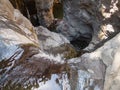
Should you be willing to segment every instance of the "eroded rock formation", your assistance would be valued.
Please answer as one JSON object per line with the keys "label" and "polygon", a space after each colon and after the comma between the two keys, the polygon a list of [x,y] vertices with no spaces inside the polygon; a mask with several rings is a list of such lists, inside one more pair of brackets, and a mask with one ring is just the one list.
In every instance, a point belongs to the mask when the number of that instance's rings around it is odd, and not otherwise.
{"label": "eroded rock formation", "polygon": [[[77,62],[76,66],[77,65],[81,68],[77,70],[81,70],[80,71],[82,70],[83,73],[87,73],[87,76],[86,74],[85,78],[88,78],[88,75],[90,75],[89,79],[94,79],[92,80],[93,82],[97,80],[98,84],[94,87],[94,89],[91,90],[93,90],[97,87],[99,88],[96,90],[119,90],[120,88],[119,84],[120,80],[119,73],[119,66],[120,68],[119,59],[120,57],[119,56],[120,40],[119,42],[120,38],[120,34],[117,35],[112,39],[104,44],[101,48],[99,48],[93,52],[91,53],[87,53],[83,55],[79,58],[74,59],[70,60],[70,64],[72,61],[72,63],[76,63],[76,61],[81,62],[78,64]],[[84,88],[90,88],[90,86],[86,87],[84,85]],[[85,82],[87,83],[83,85],[90,84],[90,81],[89,83]],[[81,81],[80,81],[80,83],[83,83]],[[100,79],[100,82],[98,82],[99,81]],[[83,90],[85,89],[80,89]],[[75,65],[74,67],[76,67]],[[104,81],[105,79],[105,83]],[[81,84],[79,84],[81,85],[83,84]],[[99,85],[100,83],[100,87]]]}
{"label": "eroded rock formation", "polygon": [[33,46],[38,46],[38,41],[37,36],[35,32],[34,27],[32,25],[29,21],[29,20],[24,17],[18,10],[14,9],[10,3],[8,1],[4,0],[4,1],[2,0],[0,3],[1,7],[0,5],[0,21],[1,19],[0,24],[1,22],[0,31],[1,34],[0,35],[1,40],[0,38],[1,47],[0,48],[2,51],[1,50],[0,60],[9,58],[8,55],[13,55],[9,53],[11,52],[12,53],[14,53],[14,52],[17,48],[19,46],[23,44],[23,45],[26,44],[33,44]]}
{"label": "eroded rock formation", "polygon": [[[37,84],[37,78],[41,77],[47,74],[47,75],[51,76],[51,73],[57,73],[64,69],[64,61],[60,56],[56,56],[56,59],[54,56],[46,54],[42,51],[41,52],[40,47],[37,35],[35,31],[35,29],[29,20],[22,15],[17,9],[14,9],[10,2],[7,0],[1,0],[0,3],[0,89],[15,89],[17,83],[17,87],[19,83],[19,85],[20,85],[22,89],[29,84],[33,86],[36,82]],[[45,76],[43,79],[47,78],[49,76]]]}
{"label": "eroded rock formation", "polygon": [[53,22],[54,21],[54,17],[53,13],[57,13],[53,11],[54,7],[53,9],[55,3],[59,3],[59,1],[57,0],[53,1],[55,0],[20,0],[22,1],[16,0],[10,0],[13,5],[15,8],[20,10],[22,14],[30,20],[34,26],[38,26],[41,25],[45,27],[49,27]]}
{"label": "eroded rock formation", "polygon": [[60,56],[61,54],[61,57],[65,58],[69,59],[67,58],[72,58],[77,56],[78,53],[77,52],[75,49],[70,43],[63,35],[53,32],[49,31],[48,29],[41,26],[40,27],[36,27],[38,37],[40,45],[41,50],[42,50],[47,53],[55,55],[55,56],[59,54]]}
{"label": "eroded rock formation", "polygon": [[[29,87],[28,90],[39,84],[38,80],[43,81],[49,81],[55,73],[59,74],[57,78],[53,80],[58,84],[60,90],[64,89],[67,90],[112,90],[120,90],[120,63],[119,59],[120,51],[120,36],[119,31],[120,27],[119,23],[120,19],[120,11],[119,13],[120,5],[120,1],[118,0],[84,0],[27,0],[29,1],[23,0],[10,0],[16,9],[15,10],[8,0],[0,0],[0,89],[24,89],[24,86]],[[63,7],[63,18],[58,19],[54,19],[53,11],[54,3],[60,3]],[[77,58],[73,58],[73,57],[77,56],[74,46],[78,51],[84,48],[89,52],[80,53],[84,55]],[[52,24],[54,25],[55,22],[55,28],[59,33],[52,32],[47,29]],[[67,59],[66,61],[62,58],[71,58],[73,59]],[[33,25],[37,25],[40,26],[35,28]],[[53,54],[57,56],[55,58]],[[63,75],[59,75],[60,72]],[[64,79],[61,82],[61,78]],[[72,42],[73,46],[70,44]],[[27,18],[23,17],[26,16]]]}
{"label": "eroded rock formation", "polygon": [[[96,44],[99,44],[103,41],[102,43],[106,42],[104,40],[107,38],[115,36],[119,31],[119,25],[115,23],[117,22],[118,24],[120,19],[119,16],[119,1],[117,0],[114,1],[112,0],[105,1],[101,0],[94,1],[92,0],[79,0],[81,1],[73,0],[65,0],[67,1],[63,1],[63,6],[64,16],[62,21],[60,22],[58,27],[57,28],[58,32],[63,34],[63,35],[67,37],[68,41],[69,39],[73,45],[78,49],[82,49],[86,47],[89,43],[89,46],[84,50],[91,51],[96,48]],[[83,44],[84,43],[83,47],[81,44],[81,43]]]}

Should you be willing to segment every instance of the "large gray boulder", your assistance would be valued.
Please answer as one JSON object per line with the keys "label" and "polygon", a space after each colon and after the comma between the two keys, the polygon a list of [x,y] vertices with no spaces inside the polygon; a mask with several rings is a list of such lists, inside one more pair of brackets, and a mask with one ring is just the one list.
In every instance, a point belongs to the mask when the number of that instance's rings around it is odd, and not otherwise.
{"label": "large gray boulder", "polygon": [[76,90],[87,90],[85,89],[90,90],[103,90],[104,86],[104,82],[105,72],[106,70],[105,65],[102,60],[101,60],[98,58],[91,58],[90,55],[92,54],[87,54],[89,53],[85,54],[82,57],[76,58],[71,59],[68,61],[70,66],[71,66],[70,75],[70,82],[71,90],[75,89]]}
{"label": "large gray boulder", "polygon": [[[80,70],[81,71],[82,69],[83,76],[79,76],[82,77],[83,77],[82,79],[84,78],[84,80],[77,83],[81,86],[82,85],[87,85],[82,83],[86,83],[83,81],[87,79],[85,78],[88,78],[88,76],[93,79],[94,82],[97,78],[97,81],[99,84],[93,88],[92,90],[118,90],[120,89],[120,84],[119,86],[120,78],[119,76],[120,72],[120,66],[119,62],[120,63],[119,59],[120,57],[119,58],[120,52],[120,33],[117,35],[112,39],[106,42],[104,45],[93,52],[84,54],[79,58],[74,59],[70,60],[70,63],[75,63],[80,67],[82,67],[78,69],[78,71]],[[96,87],[99,89],[95,89],[95,87]],[[77,66],[73,66],[71,67],[75,67]],[[90,87],[89,85],[88,88],[90,88]],[[80,89],[83,90],[85,89]],[[100,83],[99,82],[98,81],[100,81]],[[98,85],[100,84],[100,86]],[[90,90],[92,89],[89,89]]]}
{"label": "large gray boulder", "polygon": [[66,58],[69,59],[67,58],[72,58],[77,56],[77,52],[70,43],[67,39],[67,38],[60,34],[53,32],[49,31],[48,29],[41,26],[37,27],[36,28],[36,29],[40,45],[41,50],[49,54],[56,55],[54,56],[58,55],[62,56],[60,57]]}

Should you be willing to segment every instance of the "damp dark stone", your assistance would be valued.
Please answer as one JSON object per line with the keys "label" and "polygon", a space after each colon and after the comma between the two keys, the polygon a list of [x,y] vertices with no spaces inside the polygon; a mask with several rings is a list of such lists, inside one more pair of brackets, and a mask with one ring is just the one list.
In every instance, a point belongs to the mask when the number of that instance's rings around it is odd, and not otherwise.
{"label": "damp dark stone", "polygon": [[92,36],[91,36],[88,38],[80,36],[80,37],[77,38],[69,42],[75,47],[75,48],[78,52],[79,51],[87,47],[89,44],[92,38]]}
{"label": "damp dark stone", "polygon": [[60,3],[54,3],[53,8],[54,19],[55,18],[62,19],[63,17],[63,5]]}
{"label": "damp dark stone", "polygon": [[29,19],[34,26],[39,26],[40,25],[39,22],[37,14],[37,9],[36,8],[35,1],[33,0],[10,0],[10,1],[14,7],[15,8],[19,10],[20,10],[20,11],[23,15]]}

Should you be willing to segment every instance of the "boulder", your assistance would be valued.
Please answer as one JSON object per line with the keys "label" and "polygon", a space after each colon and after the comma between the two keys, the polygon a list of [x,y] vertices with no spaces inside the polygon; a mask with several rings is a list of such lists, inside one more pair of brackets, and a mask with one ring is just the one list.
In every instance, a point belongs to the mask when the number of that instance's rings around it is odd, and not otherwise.
{"label": "boulder", "polygon": [[48,29],[41,26],[37,27],[36,28],[38,37],[40,45],[41,50],[50,54],[57,55],[59,54],[60,55],[65,58],[71,58],[77,56],[77,52],[76,51],[70,43],[63,35],[53,32],[49,31]]}
{"label": "boulder", "polygon": [[[120,50],[120,33],[115,36],[115,37],[108,41],[101,47],[94,51],[93,52],[84,54],[79,58],[74,59],[70,60],[70,63],[75,63],[79,65],[77,66],[82,67],[79,69],[82,70],[83,73],[87,73],[84,75],[87,75],[87,76],[84,77],[87,78],[88,78],[88,76],[88,74],[92,76],[89,76],[90,77],[94,78],[99,79],[101,84],[99,88],[97,87],[98,89],[97,90],[113,90],[119,90],[119,83],[120,79],[119,76],[120,72],[118,71],[120,71],[119,66],[120,68],[119,60],[120,56],[119,58]],[[82,82],[81,80],[80,85],[87,85],[82,83],[84,83],[84,82]],[[94,86],[94,90],[95,90],[97,89],[95,89],[95,88]],[[82,80],[84,81],[86,79]],[[72,66],[75,67],[76,67],[76,66]],[[85,89],[80,89],[83,90]],[[89,74],[90,73],[92,74]]]}
{"label": "boulder", "polygon": [[68,60],[71,70],[70,68],[70,82],[71,90],[75,89],[76,90],[103,90],[104,84],[105,69],[105,65],[102,60],[101,60],[94,58],[89,57],[89,54],[84,54],[86,55],[81,56],[83,57],[75,58]]}

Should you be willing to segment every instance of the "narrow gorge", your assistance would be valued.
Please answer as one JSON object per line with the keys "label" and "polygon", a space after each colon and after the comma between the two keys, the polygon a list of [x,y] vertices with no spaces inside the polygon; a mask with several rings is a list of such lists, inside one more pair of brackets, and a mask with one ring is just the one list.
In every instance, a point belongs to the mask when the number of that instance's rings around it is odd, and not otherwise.
{"label": "narrow gorge", "polygon": [[120,90],[120,32],[120,0],[0,0],[0,90]]}

